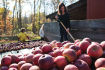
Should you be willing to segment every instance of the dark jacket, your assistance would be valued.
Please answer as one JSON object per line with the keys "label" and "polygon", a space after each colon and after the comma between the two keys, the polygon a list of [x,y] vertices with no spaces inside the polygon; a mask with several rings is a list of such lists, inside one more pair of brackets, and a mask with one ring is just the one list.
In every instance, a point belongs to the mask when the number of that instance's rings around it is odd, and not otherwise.
{"label": "dark jacket", "polygon": [[[59,21],[59,20],[63,23],[66,28],[71,28],[70,25],[70,18],[68,13],[67,13],[63,15],[58,15],[58,23]],[[64,27],[59,23],[60,29],[62,30],[63,29],[64,31]]]}

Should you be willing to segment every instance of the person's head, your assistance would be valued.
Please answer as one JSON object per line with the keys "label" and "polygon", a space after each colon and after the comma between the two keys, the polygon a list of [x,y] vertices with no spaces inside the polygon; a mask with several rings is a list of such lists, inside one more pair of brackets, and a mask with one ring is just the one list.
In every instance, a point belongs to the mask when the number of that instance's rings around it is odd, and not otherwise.
{"label": "person's head", "polygon": [[21,32],[25,32],[25,28],[21,28]]}
{"label": "person's head", "polygon": [[59,3],[58,10],[58,14],[61,15],[62,15],[62,12],[66,13],[67,11],[66,7],[65,7],[64,3]]}

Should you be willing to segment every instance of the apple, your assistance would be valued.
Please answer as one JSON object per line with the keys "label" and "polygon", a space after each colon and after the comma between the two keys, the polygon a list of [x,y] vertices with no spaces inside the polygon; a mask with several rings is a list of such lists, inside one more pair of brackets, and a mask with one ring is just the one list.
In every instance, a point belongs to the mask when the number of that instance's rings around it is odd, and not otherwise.
{"label": "apple", "polygon": [[77,43],[81,41],[78,39],[77,38],[74,42],[75,45]]}
{"label": "apple", "polygon": [[25,61],[20,61],[18,64],[18,69],[20,70],[21,66],[27,62]]}
{"label": "apple", "polygon": [[39,58],[44,54],[38,54],[34,55],[32,60],[34,65],[38,65],[38,62]]}
{"label": "apple", "polygon": [[14,68],[18,69],[18,64],[14,63],[10,65],[9,68]]}
{"label": "apple", "polygon": [[67,58],[68,61],[71,62],[75,60],[76,60],[77,56],[75,51],[72,49],[67,49],[63,51],[63,55],[66,59]]}
{"label": "apple", "polygon": [[43,70],[48,70],[52,68],[54,64],[54,62],[53,57],[47,54],[45,54],[41,56],[38,61],[39,65],[39,67]]}
{"label": "apple", "polygon": [[11,64],[12,60],[10,56],[4,56],[1,61],[1,66],[9,66]]}
{"label": "apple", "polygon": [[56,42],[55,45],[57,47],[62,47],[63,46],[61,42]]}
{"label": "apple", "polygon": [[31,67],[30,66],[29,70],[40,70],[39,66],[35,65]]}
{"label": "apple", "polygon": [[73,44],[76,46],[79,46],[80,42],[77,42]]}
{"label": "apple", "polygon": [[2,66],[1,68],[0,66],[1,69],[0,70],[8,70],[9,69],[8,66]]}
{"label": "apple", "polygon": [[62,44],[63,45],[67,43],[70,43],[70,41],[63,41]]}
{"label": "apple", "polygon": [[52,55],[50,56],[54,57],[54,52],[52,51],[47,54]]}
{"label": "apple", "polygon": [[59,47],[54,47],[52,50],[54,51],[55,50],[59,49]]}
{"label": "apple", "polygon": [[32,60],[34,55],[32,54],[27,54],[29,55],[25,56],[25,61],[28,63],[32,63]]}
{"label": "apple", "polygon": [[10,68],[7,70],[19,70],[16,68]]}
{"label": "apple", "polygon": [[25,59],[26,58],[22,55],[17,57],[19,58],[19,61],[24,61]]}
{"label": "apple", "polygon": [[12,61],[12,63],[18,63],[20,61],[18,56],[17,56],[13,54],[11,55]]}
{"label": "apple", "polygon": [[63,45],[64,49],[68,49],[70,46],[74,44],[75,43],[67,43]]}
{"label": "apple", "polygon": [[91,41],[91,44],[100,45],[98,42],[93,41],[92,43]]}
{"label": "apple", "polygon": [[51,47],[54,48],[55,47],[55,43],[58,41],[54,40],[50,42]]}
{"label": "apple", "polygon": [[80,59],[77,59],[74,63],[74,65],[78,67],[79,70],[92,70],[90,68],[86,62]]}
{"label": "apple", "polygon": [[105,70],[105,67],[100,67],[95,70]]}
{"label": "apple", "polygon": [[64,70],[79,70],[77,66],[76,68],[76,66],[72,64],[69,64],[65,66]]}
{"label": "apple", "polygon": [[84,41],[89,41],[87,42],[91,43],[91,39],[87,37],[82,40]]}
{"label": "apple", "polygon": [[81,55],[81,50],[79,46],[72,45],[68,48],[75,50],[77,56]]}
{"label": "apple", "polygon": [[84,61],[90,66],[92,64],[92,60],[90,56],[86,54],[83,54],[79,56],[79,60],[80,59]]}
{"label": "apple", "polygon": [[87,54],[93,58],[98,58],[102,56],[103,54],[103,50],[101,46],[97,44],[93,44],[89,45],[89,47],[87,49]]}
{"label": "apple", "polygon": [[53,53],[54,57],[61,56],[62,56],[62,51],[59,49],[56,50],[55,49]]}
{"label": "apple", "polygon": [[98,58],[95,62],[95,67],[97,68],[101,67],[105,67],[105,58]]}
{"label": "apple", "polygon": [[29,70],[30,67],[32,67],[32,64],[30,63],[27,63],[23,64],[20,68],[20,70]]}
{"label": "apple", "polygon": [[44,44],[41,48],[43,53],[48,53],[52,51],[52,48],[50,44]]}
{"label": "apple", "polygon": [[79,46],[84,54],[85,51],[86,52],[87,49],[90,44],[88,41],[81,41],[79,44]]}
{"label": "apple", "polygon": [[103,41],[99,44],[102,46],[103,50],[105,50],[105,41]]}
{"label": "apple", "polygon": [[38,48],[34,48],[32,51],[33,54],[42,54],[42,50],[41,49],[37,47]]}
{"label": "apple", "polygon": [[66,58],[63,56],[57,56],[56,58],[55,56],[54,62],[59,69],[63,68],[68,64]]}

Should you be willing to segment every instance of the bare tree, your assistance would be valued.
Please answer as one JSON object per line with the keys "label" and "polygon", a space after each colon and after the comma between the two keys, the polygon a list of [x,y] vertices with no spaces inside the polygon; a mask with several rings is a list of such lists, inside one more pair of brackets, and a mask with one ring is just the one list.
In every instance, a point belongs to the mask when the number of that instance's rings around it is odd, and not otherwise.
{"label": "bare tree", "polygon": [[56,11],[60,2],[59,0],[51,0],[52,4],[53,4],[54,12]]}
{"label": "bare tree", "polygon": [[22,28],[21,16],[21,0],[19,0],[19,14],[18,23],[18,27],[19,29]]}
{"label": "bare tree", "polygon": [[14,26],[15,28],[14,22],[14,18],[15,12],[17,5],[17,0],[15,0],[15,4],[13,10],[13,12],[12,23],[13,26],[12,35],[14,34]]}
{"label": "bare tree", "polygon": [[4,32],[6,35],[7,31],[6,28],[6,24],[7,12],[7,0],[3,0],[4,12],[2,18],[4,22]]}
{"label": "bare tree", "polygon": [[34,0],[34,14],[32,27],[32,31],[35,35],[36,31],[35,22],[35,11],[36,7],[35,2],[37,1]]}

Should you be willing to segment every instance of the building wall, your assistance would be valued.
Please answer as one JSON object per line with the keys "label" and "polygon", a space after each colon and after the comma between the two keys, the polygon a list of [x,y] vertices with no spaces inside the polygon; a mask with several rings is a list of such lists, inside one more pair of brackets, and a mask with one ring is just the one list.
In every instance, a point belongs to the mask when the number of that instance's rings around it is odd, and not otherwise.
{"label": "building wall", "polygon": [[96,19],[105,18],[105,0],[87,0],[87,19]]}

